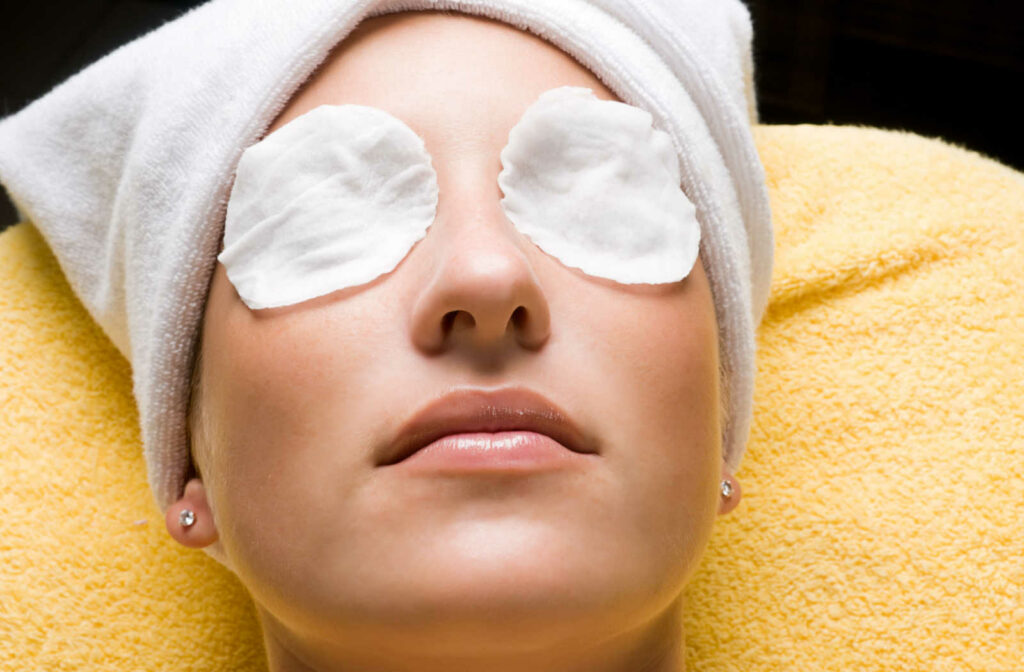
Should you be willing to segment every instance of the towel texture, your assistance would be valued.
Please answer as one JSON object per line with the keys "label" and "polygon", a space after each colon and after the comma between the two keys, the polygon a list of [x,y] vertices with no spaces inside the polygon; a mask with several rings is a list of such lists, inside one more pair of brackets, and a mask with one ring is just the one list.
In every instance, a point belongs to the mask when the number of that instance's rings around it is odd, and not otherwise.
{"label": "towel texture", "polygon": [[[734,512],[718,521],[706,555],[685,596],[688,671],[868,670],[1017,671],[1024,657],[1024,381],[1024,175],[970,151],[910,134],[852,127],[760,126],[755,135],[766,168],[779,246],[770,304],[759,332],[754,424],[742,470],[743,500]],[[26,222],[0,234],[0,609],[0,670],[266,670],[255,612],[241,585],[220,564],[171,540],[147,487],[128,364],[78,302],[37,230]]]}
{"label": "towel texture", "polygon": [[156,500],[164,510],[181,495],[190,461],[186,424],[191,366],[235,167],[244,149],[258,141],[293,94],[326,56],[363,18],[397,11],[441,9],[485,16],[540,35],[585,65],[624,101],[651,112],[655,125],[670,134],[679,156],[683,188],[695,204],[702,231],[701,249],[715,302],[727,400],[722,444],[725,462],[735,471],[749,436],[755,368],[755,330],[767,302],[773,247],[768,197],[750,126],[756,115],[752,78],[750,15],[739,0],[331,0],[212,0],[101,59],[0,124],[0,179],[21,213],[38,227],[85,306],[131,365],[150,483]]}

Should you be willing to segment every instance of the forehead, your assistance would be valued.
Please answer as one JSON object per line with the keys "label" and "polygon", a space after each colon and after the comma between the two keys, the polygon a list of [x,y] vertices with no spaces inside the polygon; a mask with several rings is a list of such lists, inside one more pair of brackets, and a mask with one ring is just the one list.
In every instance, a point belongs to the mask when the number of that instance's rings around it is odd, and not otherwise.
{"label": "forehead", "polygon": [[509,130],[543,91],[563,85],[587,86],[601,99],[620,100],[596,76],[563,51],[535,35],[505,23],[468,14],[433,11],[406,11],[365,19],[335,49],[274,122],[268,133],[319,105],[354,103],[381,108],[402,120],[424,139],[431,154],[438,158],[451,153],[469,153],[499,149],[507,142]]}

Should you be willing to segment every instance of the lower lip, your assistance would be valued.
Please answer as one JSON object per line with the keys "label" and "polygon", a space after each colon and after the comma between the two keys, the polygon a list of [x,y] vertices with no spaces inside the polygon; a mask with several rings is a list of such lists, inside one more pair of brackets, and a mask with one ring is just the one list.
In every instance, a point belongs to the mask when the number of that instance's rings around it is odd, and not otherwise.
{"label": "lower lip", "polygon": [[546,435],[530,431],[504,431],[493,433],[469,433],[449,435],[436,440],[397,464],[413,470],[471,473],[476,472],[528,472],[577,466],[593,458],[592,454],[576,453]]}

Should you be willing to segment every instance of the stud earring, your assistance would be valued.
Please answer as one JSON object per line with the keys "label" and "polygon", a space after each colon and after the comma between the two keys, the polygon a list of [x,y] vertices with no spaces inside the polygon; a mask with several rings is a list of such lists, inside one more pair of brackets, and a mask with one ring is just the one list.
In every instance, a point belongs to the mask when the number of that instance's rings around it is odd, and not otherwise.
{"label": "stud earring", "polygon": [[179,522],[181,526],[187,528],[193,525],[195,521],[195,516],[194,512],[188,509],[183,509],[179,515]]}
{"label": "stud earring", "polygon": [[732,483],[728,480],[721,480],[721,493],[724,498],[728,499],[732,496],[733,488]]}

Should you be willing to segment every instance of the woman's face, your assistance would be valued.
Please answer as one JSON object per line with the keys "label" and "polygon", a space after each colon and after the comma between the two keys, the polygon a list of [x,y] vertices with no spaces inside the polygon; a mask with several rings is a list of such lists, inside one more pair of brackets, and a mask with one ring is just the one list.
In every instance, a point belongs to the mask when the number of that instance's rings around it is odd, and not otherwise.
{"label": "woman's face", "polygon": [[[203,478],[199,493],[208,501],[219,537],[214,548],[251,593],[262,618],[283,639],[314,639],[353,651],[373,644],[441,651],[461,637],[501,631],[538,644],[580,631],[613,633],[645,623],[676,601],[709,539],[718,508],[721,471],[717,329],[712,298],[701,259],[683,281],[667,285],[623,285],[584,275],[541,251],[510,224],[499,205],[499,156],[512,126],[543,91],[562,85],[590,86],[599,98],[618,100],[595,76],[548,42],[502,23],[474,17],[408,12],[363,21],[283,111],[271,131],[319,105],[354,103],[382,108],[423,137],[437,174],[440,195],[434,224],[395,270],[370,283],[285,308],[253,311],[240,300],[220,264],[215,271],[203,327],[202,429],[194,450]],[[450,391],[515,387],[535,391],[558,405],[592,441],[598,452],[563,468],[515,474],[447,474],[379,465],[381,455],[413,413]]]}

